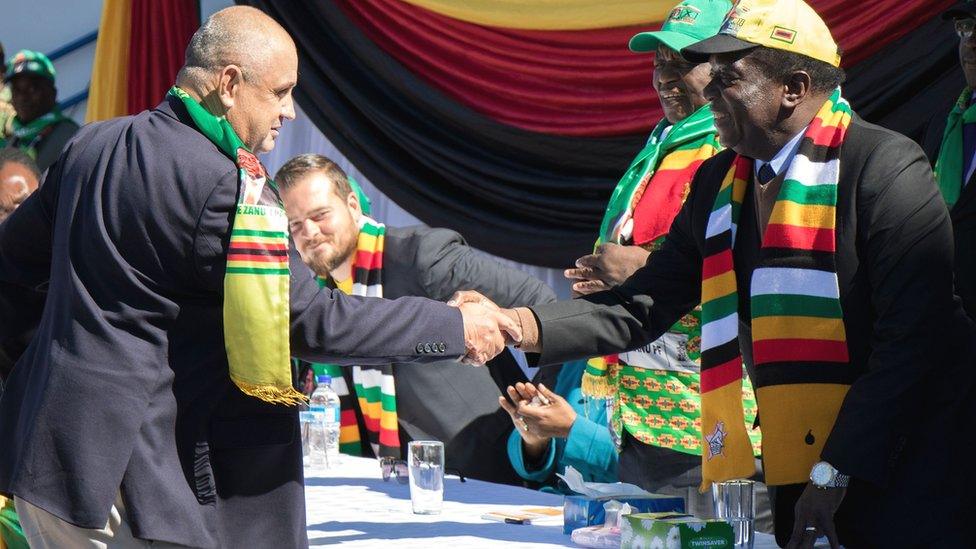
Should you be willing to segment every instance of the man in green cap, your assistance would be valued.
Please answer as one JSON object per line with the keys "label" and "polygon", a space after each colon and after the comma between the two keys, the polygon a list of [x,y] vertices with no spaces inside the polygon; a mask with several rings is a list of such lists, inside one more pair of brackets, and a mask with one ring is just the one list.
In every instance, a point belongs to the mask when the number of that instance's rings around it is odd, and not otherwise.
{"label": "man in green cap", "polygon": [[976,155],[976,32],[976,2],[970,0],[959,2],[942,14],[943,19],[952,21],[956,33],[959,39],[958,51],[960,65],[966,84],[957,101],[948,115],[945,131],[935,167],[935,173],[940,192],[949,210],[952,219],[955,250],[955,288],[970,316],[976,318],[976,254],[971,253],[976,242],[976,203],[973,199],[976,194],[976,185],[972,184]]}
{"label": "man in green cap", "polygon": [[[618,285],[646,263],[648,256],[659,248],[674,218],[688,194],[693,176],[702,162],[721,151],[709,104],[702,91],[709,81],[709,64],[687,62],[678,51],[715,34],[732,6],[728,0],[686,0],[675,6],[659,31],[638,33],[629,42],[633,52],[655,52],[653,82],[665,116],[654,128],[644,148],[639,152],[614,190],[601,225],[594,253],[578,259],[576,267],[565,272],[577,294],[588,294]],[[701,312],[697,309],[681,319],[661,338],[635,351],[588,360],[581,387],[585,395],[612,400],[611,429],[620,452],[620,479],[653,491],[679,495],[687,499],[689,512],[711,517],[711,498],[700,496],[702,444],[700,429],[699,369]],[[753,431],[755,401],[750,387],[746,384],[747,423],[758,451],[758,431]]]}
{"label": "man in green cap", "polygon": [[16,113],[9,130],[0,135],[0,147],[12,146],[20,148],[33,158],[42,172],[57,160],[66,144],[79,128],[78,124],[61,113],[57,105],[57,91],[55,85],[55,70],[50,60],[42,53],[29,50],[21,50],[8,63],[4,81],[9,84],[11,92],[11,102]]}

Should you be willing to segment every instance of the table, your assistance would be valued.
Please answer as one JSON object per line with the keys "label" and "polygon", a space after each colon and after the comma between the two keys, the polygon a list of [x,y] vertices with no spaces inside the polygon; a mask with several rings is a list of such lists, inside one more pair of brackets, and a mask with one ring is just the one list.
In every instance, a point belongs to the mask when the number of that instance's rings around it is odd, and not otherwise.
{"label": "table", "polygon": [[[333,470],[306,469],[306,504],[309,542],[313,546],[335,544],[347,547],[378,547],[395,545],[396,549],[409,548],[434,549],[435,545],[452,549],[502,547],[509,549],[516,547],[537,548],[574,547],[569,536],[562,534],[562,526],[515,525],[483,520],[480,515],[493,510],[515,510],[529,506],[561,506],[563,497],[518,487],[496,484],[469,479],[462,483],[457,477],[448,475],[445,481],[445,498],[443,512],[438,515],[414,515],[411,510],[408,485],[382,481],[378,462],[372,459],[343,456],[341,464]],[[771,535],[757,534],[755,549],[769,549],[777,547]]]}

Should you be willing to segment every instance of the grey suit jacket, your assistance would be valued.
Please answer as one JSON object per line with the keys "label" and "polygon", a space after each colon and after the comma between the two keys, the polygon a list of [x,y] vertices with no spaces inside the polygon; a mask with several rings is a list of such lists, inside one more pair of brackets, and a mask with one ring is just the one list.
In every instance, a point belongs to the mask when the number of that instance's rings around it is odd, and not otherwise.
{"label": "grey suit jacket", "polygon": [[[0,281],[29,287],[48,286],[47,301],[36,336],[14,368],[0,402],[0,492],[16,495],[67,521],[90,529],[103,527],[120,486],[136,537],[203,547],[306,546],[302,458],[296,410],[247,397],[230,382],[223,337],[222,286],[230,228],[238,194],[236,166],[194,127],[180,101],[170,98],[155,110],[84,127],[49,173],[45,184],[0,226]],[[349,297],[319,287],[293,247],[290,257],[291,354],[314,361],[377,363],[456,357],[464,353],[461,317],[456,308],[414,297],[395,301]],[[418,343],[445,343],[442,356],[418,354]]]}
{"label": "grey suit jacket", "polygon": [[[401,439],[405,442],[409,440],[436,439],[445,442],[447,467],[459,470],[463,475],[493,482],[520,484],[520,479],[507,460],[506,441],[512,426],[510,417],[498,404],[499,389],[494,378],[513,380],[523,374],[507,351],[483,368],[460,365],[452,361],[423,364],[396,364],[394,368]],[[476,289],[502,307],[542,304],[556,300],[553,291],[538,279],[502,264],[476,252],[454,231],[421,227],[399,228],[388,227],[386,235],[384,259],[384,297],[420,296],[446,302],[457,290]]]}

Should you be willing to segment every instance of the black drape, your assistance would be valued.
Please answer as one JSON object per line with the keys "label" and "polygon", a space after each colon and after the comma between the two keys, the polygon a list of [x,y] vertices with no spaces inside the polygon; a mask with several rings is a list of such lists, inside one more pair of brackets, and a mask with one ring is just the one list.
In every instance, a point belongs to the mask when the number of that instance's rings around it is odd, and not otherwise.
{"label": "black drape", "polygon": [[[591,248],[611,190],[647,136],[602,139],[563,137],[525,131],[499,123],[464,106],[417,77],[371,42],[333,1],[291,2],[280,0],[236,0],[262,9],[282,23],[298,43],[300,80],[295,96],[307,115],[370,181],[389,197],[429,225],[457,229],[474,245],[497,255],[534,265],[564,267]],[[922,143],[931,155],[937,147],[946,113],[963,86],[955,55],[957,41],[951,26],[934,15],[933,19],[849,70],[845,94],[862,117],[902,132]]]}

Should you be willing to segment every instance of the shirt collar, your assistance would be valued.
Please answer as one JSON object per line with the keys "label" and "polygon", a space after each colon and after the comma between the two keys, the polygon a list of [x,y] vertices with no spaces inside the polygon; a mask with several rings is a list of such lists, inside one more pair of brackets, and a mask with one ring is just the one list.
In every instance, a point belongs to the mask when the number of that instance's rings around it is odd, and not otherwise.
{"label": "shirt collar", "polygon": [[790,139],[776,154],[769,162],[756,159],[754,165],[755,173],[759,173],[759,170],[768,163],[776,175],[780,175],[784,169],[789,165],[795,155],[806,128],[805,128]]}

